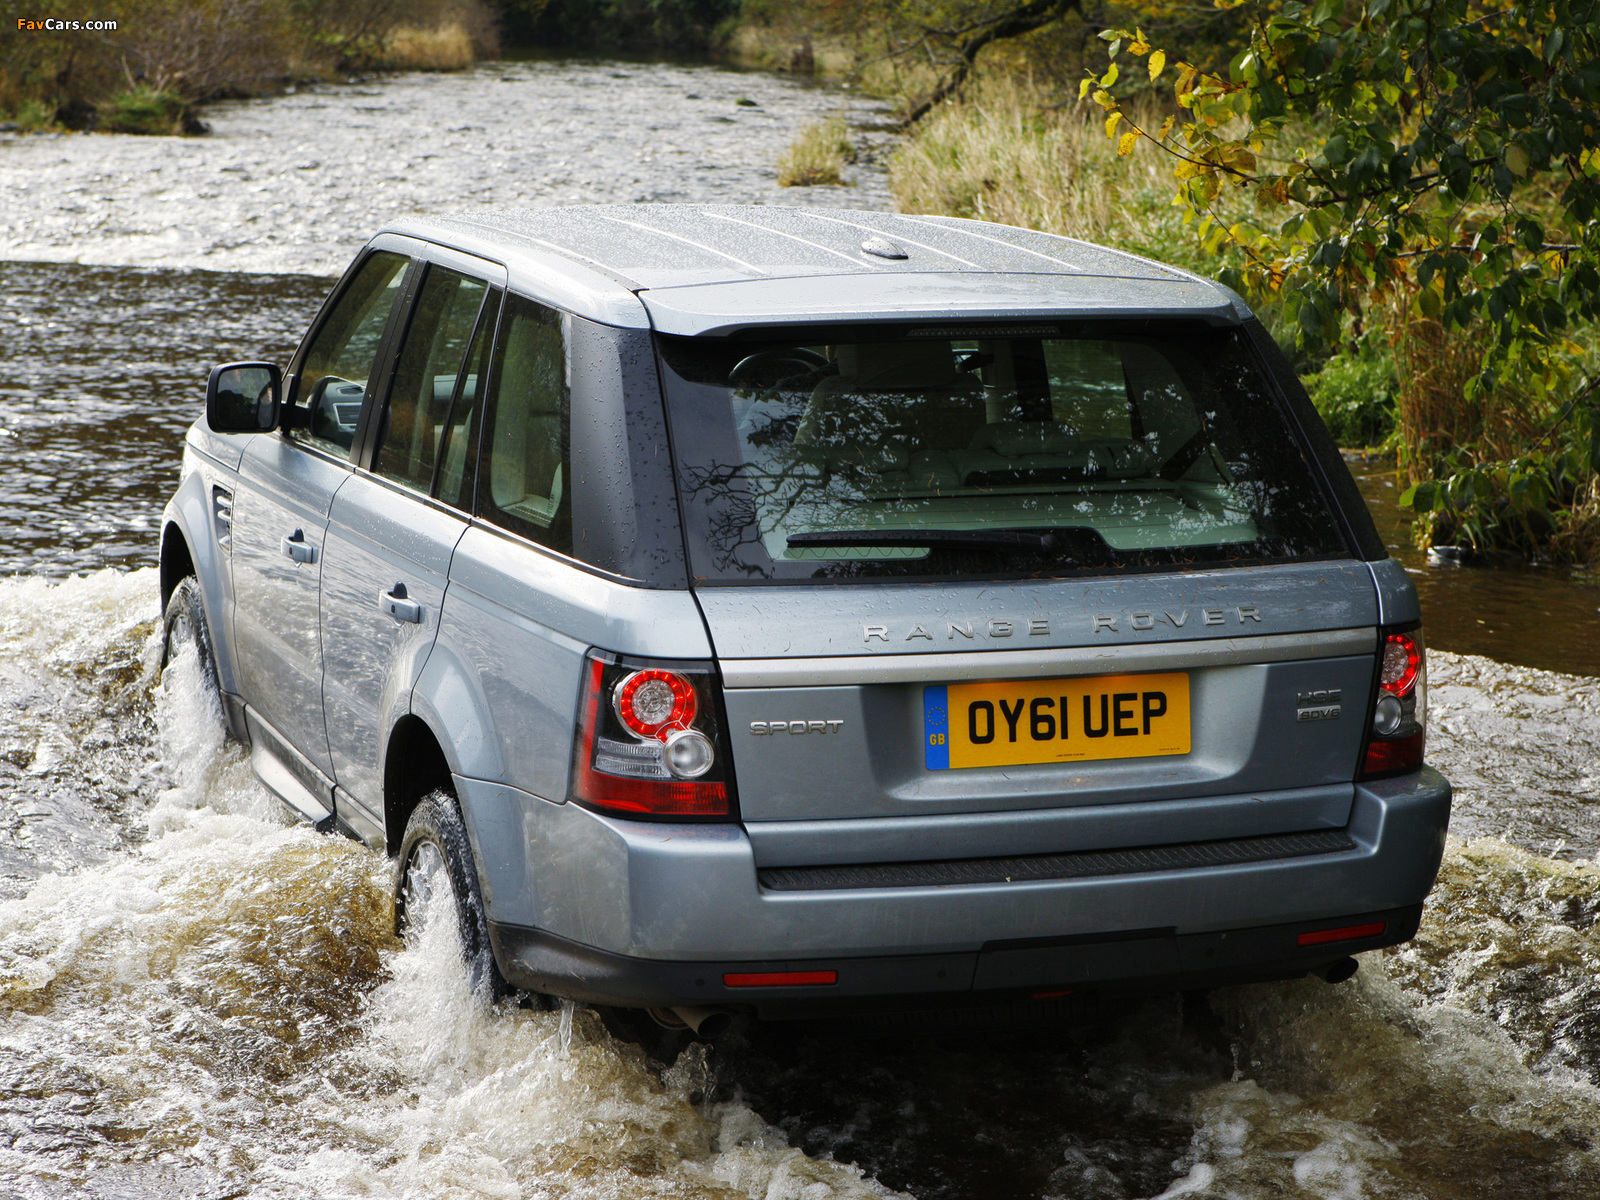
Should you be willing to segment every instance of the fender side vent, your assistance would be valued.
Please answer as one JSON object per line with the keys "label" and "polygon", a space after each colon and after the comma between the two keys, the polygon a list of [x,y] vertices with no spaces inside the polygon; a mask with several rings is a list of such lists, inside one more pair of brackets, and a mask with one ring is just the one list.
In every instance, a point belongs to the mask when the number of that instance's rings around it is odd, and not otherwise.
{"label": "fender side vent", "polygon": [[759,886],[770,891],[806,891],[949,886],[1027,882],[1206,868],[1347,852],[1358,846],[1343,830],[1319,831],[1199,843],[1103,851],[944,861],[766,868],[758,871]]}
{"label": "fender side vent", "polygon": [[233,512],[233,493],[228,489],[215,485],[212,489],[212,510],[214,527],[217,544],[226,553],[231,553],[231,532]]}

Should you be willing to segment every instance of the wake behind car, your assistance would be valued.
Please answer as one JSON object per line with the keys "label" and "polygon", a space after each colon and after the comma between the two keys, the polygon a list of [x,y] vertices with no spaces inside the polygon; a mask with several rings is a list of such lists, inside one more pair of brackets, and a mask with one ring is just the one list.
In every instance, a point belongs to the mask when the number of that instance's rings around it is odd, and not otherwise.
{"label": "wake behind car", "polygon": [[1119,994],[1353,970],[1350,954],[1412,938],[1442,854],[1451,790],[1423,761],[1426,665],[1415,590],[1385,549],[1334,446],[1280,352],[1239,298],[1209,281],[1129,255],[1041,233],[957,219],[773,208],[645,205],[494,212],[397,222],[374,237],[335,288],[291,363],[217,367],[163,526],[160,572],[171,646],[192,640],[264,784],[304,816],[395,856],[397,922],[426,894],[453,897],[468,957],[480,981],[701,1022],[710,1011],[780,1018],[861,1009],[1082,1011]]}

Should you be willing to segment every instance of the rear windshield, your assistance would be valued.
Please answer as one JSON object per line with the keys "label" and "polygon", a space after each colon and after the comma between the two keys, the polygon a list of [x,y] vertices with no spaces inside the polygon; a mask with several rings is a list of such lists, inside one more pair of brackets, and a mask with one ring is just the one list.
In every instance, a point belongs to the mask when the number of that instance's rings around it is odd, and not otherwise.
{"label": "rear windshield", "polygon": [[1102,326],[949,331],[828,331],[763,342],[716,338],[658,337],[694,576],[704,582],[902,577],[1004,577],[1344,556],[1349,552],[1242,332],[1202,324],[1141,324],[1136,329]]}

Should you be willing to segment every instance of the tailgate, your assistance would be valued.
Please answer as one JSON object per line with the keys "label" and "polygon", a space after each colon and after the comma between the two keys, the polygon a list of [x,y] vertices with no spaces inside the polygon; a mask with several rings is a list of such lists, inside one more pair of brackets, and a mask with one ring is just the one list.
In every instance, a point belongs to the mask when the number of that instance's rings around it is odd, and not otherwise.
{"label": "tailgate", "polygon": [[1344,561],[1192,573],[996,584],[718,588],[697,592],[722,669],[741,813],[746,824],[1073,808],[1312,789],[1347,793],[1359,755],[1374,664],[1378,612],[1371,575],[1365,564]]}

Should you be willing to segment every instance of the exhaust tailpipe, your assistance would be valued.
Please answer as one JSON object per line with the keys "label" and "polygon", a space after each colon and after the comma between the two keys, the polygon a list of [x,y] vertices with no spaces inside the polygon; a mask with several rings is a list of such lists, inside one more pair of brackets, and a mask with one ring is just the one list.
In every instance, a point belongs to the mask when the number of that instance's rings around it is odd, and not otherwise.
{"label": "exhaust tailpipe", "polygon": [[690,1006],[675,1006],[669,1010],[689,1029],[699,1037],[714,1039],[725,1033],[732,1023],[732,1013],[725,1009]]}
{"label": "exhaust tailpipe", "polygon": [[1315,974],[1331,985],[1344,982],[1356,974],[1359,968],[1359,964],[1355,958],[1347,956],[1315,970]]}

